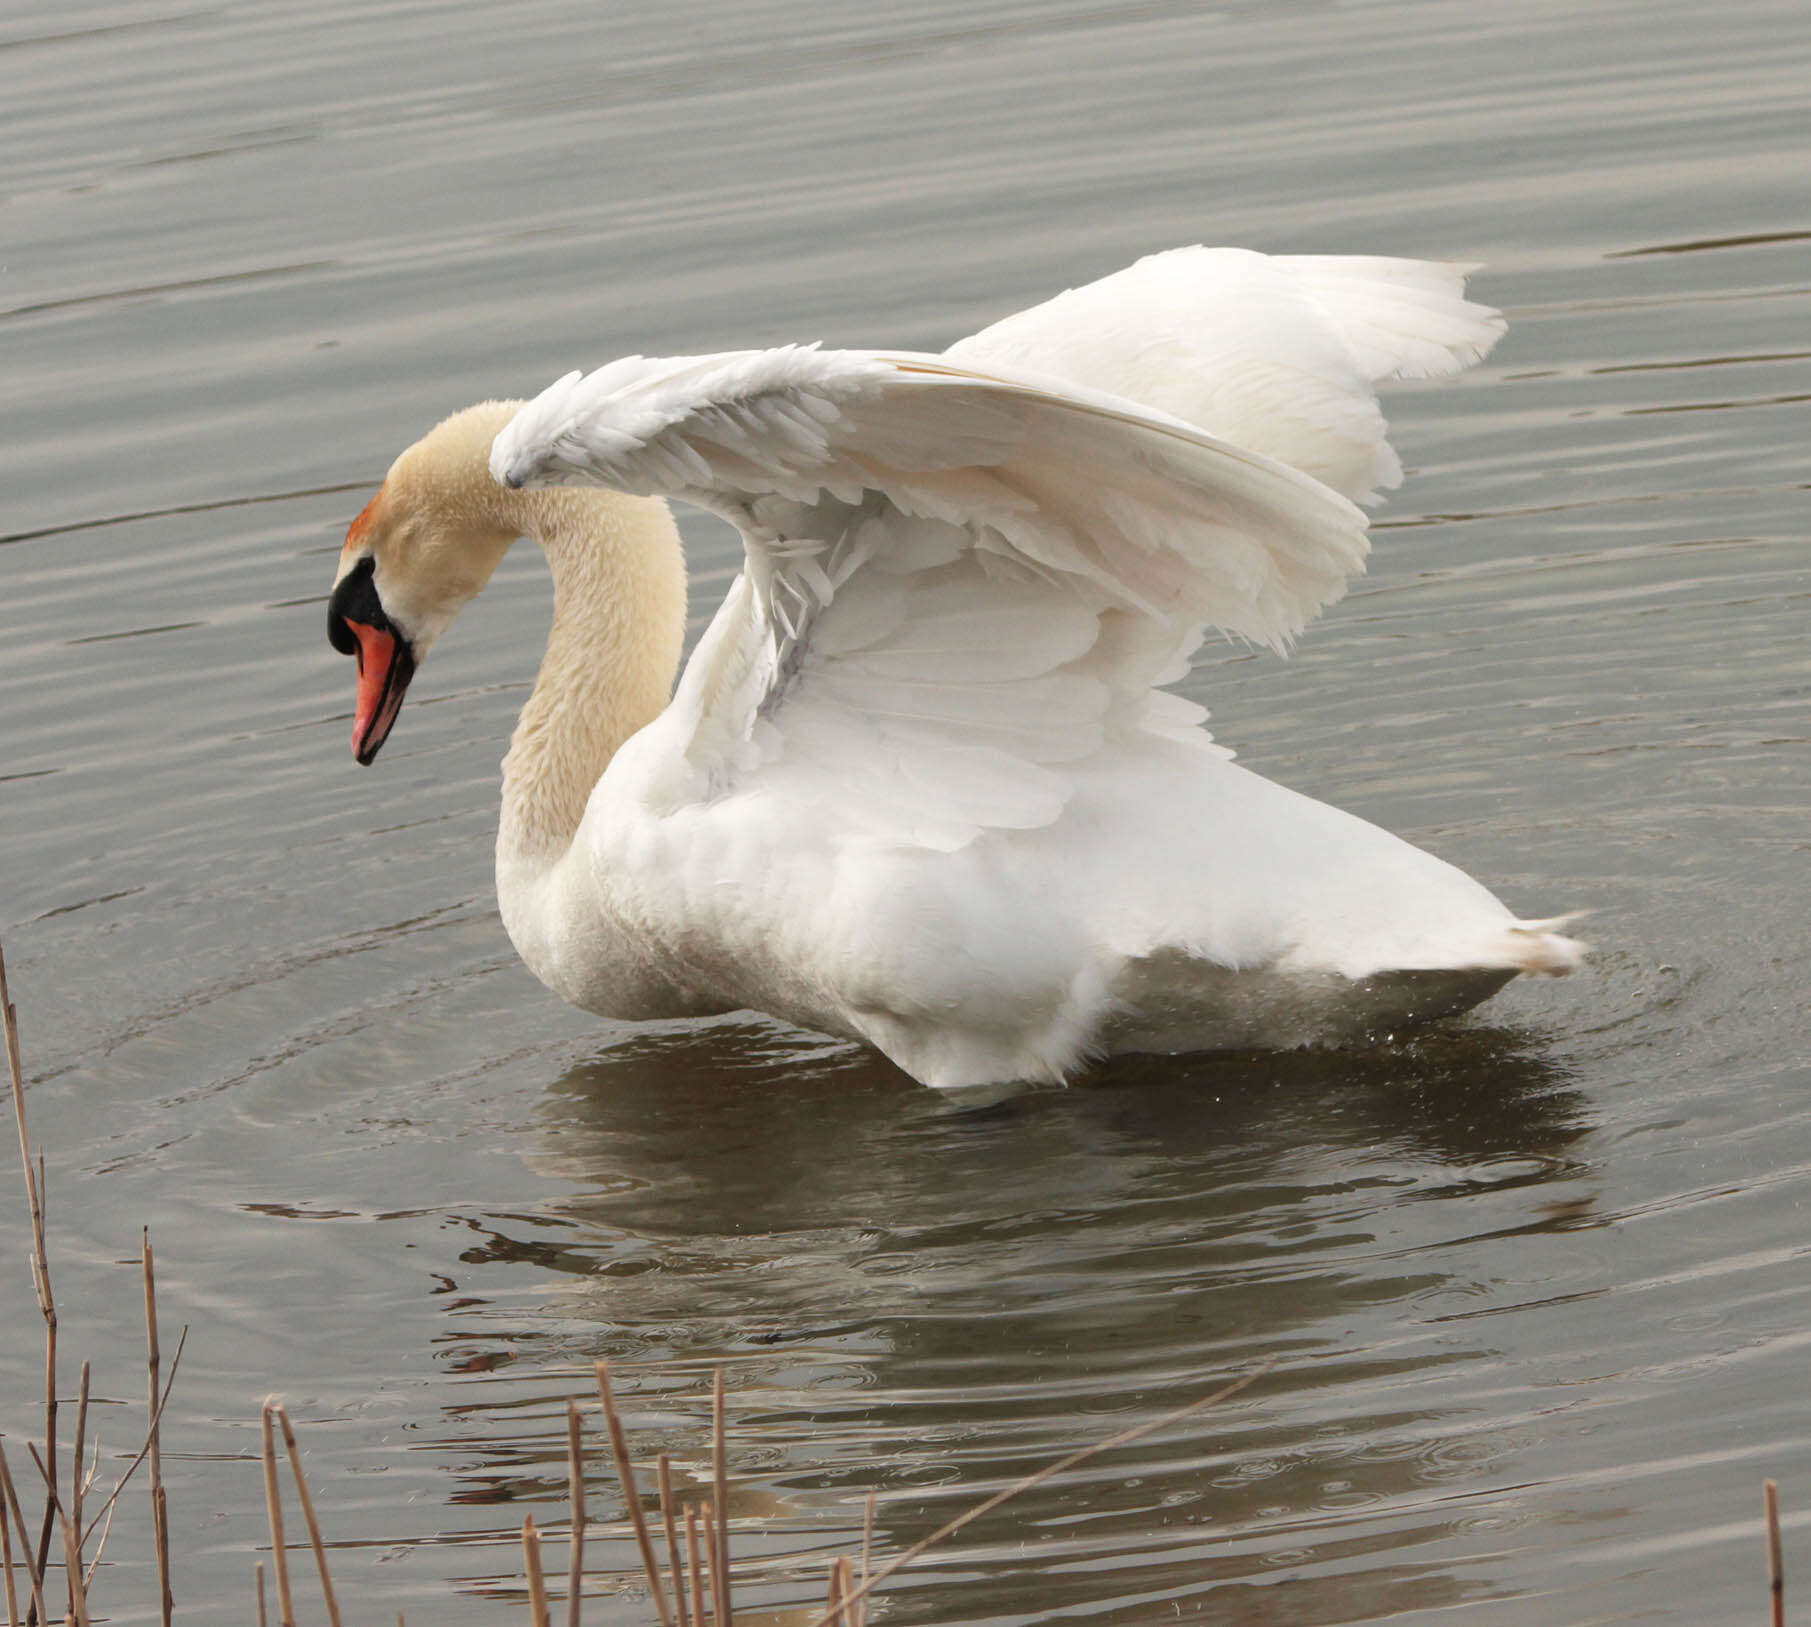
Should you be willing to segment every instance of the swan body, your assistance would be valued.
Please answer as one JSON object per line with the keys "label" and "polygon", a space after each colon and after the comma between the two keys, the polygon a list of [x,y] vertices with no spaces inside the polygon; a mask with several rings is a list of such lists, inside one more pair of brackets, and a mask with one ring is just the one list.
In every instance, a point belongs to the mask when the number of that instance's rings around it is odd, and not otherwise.
{"label": "swan body", "polygon": [[[540,674],[506,756],[496,875],[504,925],[530,969],[568,1002],[607,1016],[650,1019],[752,1008],[875,1046],[919,1079],[941,1088],[1064,1076],[1106,1052],[1337,1044],[1468,1007],[1517,974],[1570,971],[1582,952],[1552,921],[1521,921],[1474,879],[1383,830],[1244,770],[1202,729],[1203,711],[1166,692],[1210,626],[1280,650],[1363,566],[1365,500],[1402,478],[1373,390],[1378,379],[1457,371],[1494,343],[1502,319],[1463,297],[1463,267],[1196,248],[1162,254],[988,328],[940,356],[801,348],[621,362],[561,380],[529,404],[493,401],[454,416],[402,455],[349,534],[329,613],[335,644],[361,658],[354,752],[368,762],[389,732],[412,670],[519,534],[542,544],[554,575],[555,616]],[[685,574],[667,496],[713,508],[741,529],[748,561],[678,680]]]}

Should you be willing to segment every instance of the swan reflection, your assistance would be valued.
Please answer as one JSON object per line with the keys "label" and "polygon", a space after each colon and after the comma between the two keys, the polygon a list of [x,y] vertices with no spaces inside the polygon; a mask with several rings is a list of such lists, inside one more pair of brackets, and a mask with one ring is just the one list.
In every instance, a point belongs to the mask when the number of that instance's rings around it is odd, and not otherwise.
{"label": "swan reflection", "polygon": [[[476,1409],[522,1407],[525,1387],[584,1395],[589,1359],[615,1362],[640,1460],[670,1452],[684,1481],[703,1483],[709,1369],[729,1364],[733,1500],[751,1605],[812,1597],[822,1571],[803,1552],[849,1551],[866,1491],[878,1491],[880,1540],[891,1550],[1062,1452],[1183,1403],[1231,1372],[1277,1357],[1279,1369],[1226,1408],[1091,1463],[982,1521],[894,1587],[959,1590],[959,1599],[921,1598],[910,1611],[944,1620],[1009,1608],[1037,1567],[1040,1599],[1078,1608],[1125,1595],[1132,1565],[1141,1597],[1292,1576],[1292,1588],[1382,1610],[1452,1605],[1471,1588],[1422,1551],[1469,1521],[1518,1518],[1491,1496],[1513,1444],[1514,1376],[1480,1312],[1529,1291],[1516,1277],[1532,1240],[1591,1219],[1586,1105],[1533,1034],[1463,1025],[1369,1052],[1119,1060],[1083,1085],[967,1107],[921,1089],[871,1054],[764,1024],[732,1023],[632,1038],[572,1067],[546,1091],[536,1169],[575,1188],[538,1215],[487,1218],[473,1259],[530,1264],[554,1322],[537,1349],[520,1344],[521,1299],[507,1307],[516,1339]],[[533,1422],[482,1431],[488,1462],[471,1466],[466,1495],[504,1500],[560,1496],[558,1419],[537,1403]],[[598,1549],[600,1564],[636,1571],[627,1539]],[[606,1475],[593,1497],[606,1520],[621,1508]],[[487,1336],[468,1322],[461,1348],[482,1356]]]}

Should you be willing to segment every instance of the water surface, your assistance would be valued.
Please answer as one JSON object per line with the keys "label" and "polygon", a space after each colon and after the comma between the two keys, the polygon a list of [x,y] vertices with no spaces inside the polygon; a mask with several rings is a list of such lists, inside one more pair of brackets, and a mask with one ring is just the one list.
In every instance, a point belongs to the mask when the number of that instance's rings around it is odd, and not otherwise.
{"label": "water surface", "polygon": [[[1019,1474],[1275,1358],[1277,1369],[1222,1410],[1090,1463],[975,1525],[889,1587],[888,1621],[1217,1620],[1705,1621],[1761,1611],[1760,1479],[1783,1481],[1793,1554],[1811,1520],[1811,1064],[1804,975],[1811,719],[1805,452],[1811,384],[1811,18],[1796,4],[1062,3],[622,7],[126,2],[13,12],[0,26],[7,127],[0,321],[15,409],[0,447],[0,910],[51,1191],[66,1339],[113,1402],[138,1398],[137,1229],[157,1235],[167,1323],[192,1327],[167,1431],[180,1606],[189,1620],[243,1620],[262,1535],[254,1418],[274,1390],[300,1420],[348,1611],[478,1623],[519,1607],[518,1524],[561,1522],[563,1409],[600,1355],[620,1364],[639,1450],[702,1464],[710,1366],[728,1364],[736,1547],[746,1599],[776,1612],[812,1598],[873,1490],[890,1551]],[[1512,332],[1484,368],[1389,398],[1410,482],[1379,517],[1373,572],[1285,661],[1214,645],[1186,686],[1249,765],[1430,845],[1530,913],[1592,908],[1590,976],[1511,990],[1466,1021],[1372,1054],[1122,1062],[1086,1085],[977,1108],[943,1101],[861,1052],[750,1020],[631,1029],[564,1010],[515,963],[490,895],[497,764],[546,631],[545,570],[525,550],[438,650],[376,770],[349,761],[350,673],[322,639],[322,605],[343,529],[396,452],[446,411],[615,356],[805,339],[931,347],[1148,250],[1195,241],[1471,259]],[[0,1426],[32,1431],[38,1357],[18,1203],[7,1202]],[[649,1621],[611,1479],[597,1463],[592,1621]],[[134,1518],[100,1587],[115,1620],[148,1615],[146,1521]],[[687,521],[700,624],[737,557],[726,531]]]}

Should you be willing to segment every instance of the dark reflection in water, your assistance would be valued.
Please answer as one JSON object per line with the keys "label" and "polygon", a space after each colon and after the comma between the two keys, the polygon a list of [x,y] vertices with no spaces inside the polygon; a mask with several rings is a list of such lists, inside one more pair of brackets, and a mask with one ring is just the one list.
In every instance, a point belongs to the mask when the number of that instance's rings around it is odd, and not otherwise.
{"label": "dark reflection in water", "polygon": [[1360,1051],[1115,1059],[1077,1087],[1030,1091],[977,1107],[918,1088],[873,1053],[830,1044],[803,1052],[799,1035],[752,1025],[637,1038],[571,1070],[548,1091],[549,1156],[565,1175],[598,1177],[601,1190],[561,1208],[640,1229],[731,1233],[761,1226],[875,1221],[893,1205],[903,1213],[1009,1207],[1013,1194],[1066,1194],[1066,1213],[1096,1197],[1118,1213],[1127,1197],[1182,1198],[1245,1229],[1252,1207],[1239,1193],[1291,1209],[1307,1194],[1266,1184],[1266,1177],[1312,1150],[1332,1159],[1344,1147],[1367,1167],[1394,1154],[1470,1170],[1507,1158],[1559,1171],[1585,1123],[1585,1104],[1533,1034],[1480,1026],[1437,1028],[1403,1044]]}
{"label": "dark reflection in water", "polygon": [[[1284,1574],[1303,1603],[1373,1590],[1377,1609],[1450,1604],[1472,1592],[1430,1550],[1475,1515],[1466,1488],[1508,1448],[1518,1383],[1465,1315],[1497,1287],[1462,1274],[1473,1245],[1577,1225],[1590,1211],[1586,1104],[1533,1034],[1465,1025],[1366,1053],[1119,1060],[1085,1085],[968,1107],[920,1089],[870,1054],[762,1026],[637,1038],[569,1071],[547,1091],[537,1167],[581,1188],[540,1214],[478,1220],[469,1265],[530,1261],[571,1284],[534,1357],[623,1361],[642,1455],[664,1450],[699,1472],[706,1372],[724,1358],[735,1397],[733,1511],[762,1547],[741,1565],[765,1603],[805,1598],[816,1584],[799,1552],[848,1544],[861,1494],[878,1491],[881,1540],[891,1550],[1069,1448],[1182,1404],[1226,1374],[1275,1357],[1280,1368],[1225,1410],[1091,1462],[981,1522],[907,1579],[912,1617],[937,1615],[936,1580],[963,1577],[962,1608],[1006,1610],[1034,1566],[1043,1603],[1130,1613],[1212,1589],[1223,1620],[1231,1584],[1266,1585]],[[461,1501],[508,1501],[558,1496],[557,1418],[543,1410],[485,1432],[481,1461],[465,1463]],[[468,1329],[449,1341],[448,1359],[467,1373],[508,1365],[524,1344],[519,1318],[511,1335]],[[1481,1428],[1478,1395],[1495,1395]]]}

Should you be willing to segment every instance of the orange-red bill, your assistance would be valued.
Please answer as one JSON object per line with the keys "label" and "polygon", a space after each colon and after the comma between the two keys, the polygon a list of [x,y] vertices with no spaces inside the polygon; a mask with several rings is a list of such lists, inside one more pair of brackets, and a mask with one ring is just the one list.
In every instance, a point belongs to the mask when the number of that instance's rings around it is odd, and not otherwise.
{"label": "orange-red bill", "polygon": [[407,645],[392,631],[347,618],[343,623],[357,641],[358,681],[352,747],[356,760],[367,766],[375,757],[394,724],[415,666]]}

